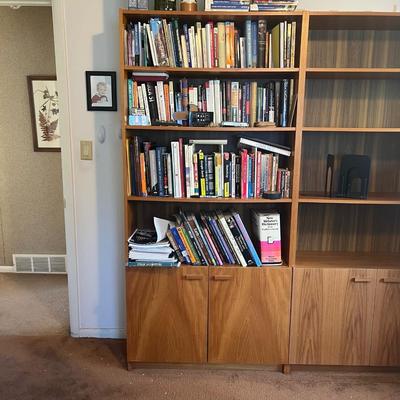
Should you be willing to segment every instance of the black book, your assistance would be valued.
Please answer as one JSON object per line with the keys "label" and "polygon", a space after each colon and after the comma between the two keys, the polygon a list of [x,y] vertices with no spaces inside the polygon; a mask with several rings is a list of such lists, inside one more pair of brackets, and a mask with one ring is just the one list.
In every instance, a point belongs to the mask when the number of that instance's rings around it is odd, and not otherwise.
{"label": "black book", "polygon": [[267,23],[265,19],[260,19],[258,22],[258,40],[257,67],[265,68],[265,65],[266,42],[267,24]]}
{"label": "black book", "polygon": [[237,156],[235,159],[235,196],[236,198],[240,198],[241,196],[241,157]]}
{"label": "black book", "polygon": [[214,155],[205,155],[205,164],[206,186],[206,196],[211,196],[209,197],[215,196],[215,178],[214,159]]}
{"label": "black book", "polygon": [[280,126],[285,127],[287,127],[288,122],[289,104],[289,81],[288,79],[284,79],[281,83],[281,87],[280,106]]}
{"label": "black book", "polygon": [[150,82],[145,83],[146,89],[149,108],[150,116],[152,122],[159,120],[157,105],[156,98],[155,88],[155,84]]}

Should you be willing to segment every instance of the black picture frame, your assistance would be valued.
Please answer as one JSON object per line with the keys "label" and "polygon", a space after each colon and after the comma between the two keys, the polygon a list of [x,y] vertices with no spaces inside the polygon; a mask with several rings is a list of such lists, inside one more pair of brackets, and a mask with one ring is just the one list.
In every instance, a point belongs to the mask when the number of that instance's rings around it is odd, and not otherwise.
{"label": "black picture frame", "polygon": [[[117,111],[117,101],[116,78],[116,72],[110,71],[86,71],[86,86],[87,108],[88,111]],[[101,87],[101,93],[99,90]]]}

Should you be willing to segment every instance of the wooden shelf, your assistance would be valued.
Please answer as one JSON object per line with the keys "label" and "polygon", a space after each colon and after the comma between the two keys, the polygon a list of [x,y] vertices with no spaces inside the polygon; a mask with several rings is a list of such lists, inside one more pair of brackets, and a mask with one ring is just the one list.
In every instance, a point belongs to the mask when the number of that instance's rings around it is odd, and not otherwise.
{"label": "wooden shelf", "polygon": [[[254,269],[260,270],[261,268],[276,269],[285,269],[289,268],[287,264],[284,261],[283,264],[275,266],[269,265],[263,265],[260,267],[256,267],[252,266],[244,267],[240,265],[229,264],[225,264],[222,266],[198,266],[204,268],[204,267],[216,270],[221,269],[219,270],[236,269],[244,269],[248,271],[252,271]],[[176,270],[180,268],[180,267],[130,267],[126,265],[125,268],[126,271],[139,270],[145,269],[152,270],[156,270],[160,268],[170,270]],[[181,267],[192,267],[194,269],[198,267],[187,264],[181,264]]]}
{"label": "wooden shelf", "polygon": [[227,127],[199,127],[177,126],[135,126],[125,125],[125,130],[144,131],[166,131],[199,132],[236,132],[240,133],[247,132],[257,132],[261,133],[266,132],[278,132],[282,133],[287,132],[295,132],[297,128],[293,127],[251,127],[247,128]]}
{"label": "wooden shelf", "polygon": [[299,68],[198,68],[164,67],[147,67],[125,66],[125,71],[134,72],[143,72],[147,73],[162,72],[174,76],[194,76],[198,77],[202,75],[211,76],[214,78],[216,75],[223,76],[242,76],[246,77],[253,76],[262,77],[265,79],[269,79],[274,77],[293,76],[299,73]]}
{"label": "wooden shelf", "polygon": [[306,73],[307,78],[316,79],[398,79],[400,76],[400,68],[307,68]]}
{"label": "wooden shelf", "polygon": [[400,268],[400,254],[396,253],[379,253],[357,252],[333,252],[311,251],[305,252],[298,252],[296,258],[296,267],[301,268],[389,268]]}
{"label": "wooden shelf", "polygon": [[400,133],[400,128],[362,128],[340,127],[304,127],[302,132],[313,132],[317,133],[319,132],[323,133],[327,132],[342,133]]}
{"label": "wooden shelf", "polygon": [[312,30],[400,30],[399,21],[399,12],[335,12],[310,12],[310,18],[309,29]]}
{"label": "wooden shelf", "polygon": [[167,197],[149,196],[145,197],[137,196],[128,196],[128,201],[135,202],[146,202],[169,203],[219,203],[223,204],[227,203],[236,204],[242,204],[244,203],[249,204],[270,203],[268,204],[279,203],[291,203],[293,200],[286,198],[276,200],[262,199],[251,199],[229,198],[181,198]]}
{"label": "wooden shelf", "polygon": [[149,10],[121,10],[121,11],[125,17],[134,17],[135,20],[140,21],[145,21],[153,17],[170,18],[181,19],[189,21],[203,21],[208,22],[209,20],[220,21],[232,20],[235,21],[244,21],[251,18],[268,18],[269,21],[273,22],[286,20],[290,21],[302,19],[303,11],[283,12],[243,12],[221,11],[197,11],[193,12],[185,11],[171,11]]}
{"label": "wooden shelf", "polygon": [[302,193],[299,199],[299,203],[306,203],[329,204],[354,204],[377,205],[400,205],[400,194],[394,193],[370,193],[367,199],[338,198],[334,198],[326,197],[321,193]]}

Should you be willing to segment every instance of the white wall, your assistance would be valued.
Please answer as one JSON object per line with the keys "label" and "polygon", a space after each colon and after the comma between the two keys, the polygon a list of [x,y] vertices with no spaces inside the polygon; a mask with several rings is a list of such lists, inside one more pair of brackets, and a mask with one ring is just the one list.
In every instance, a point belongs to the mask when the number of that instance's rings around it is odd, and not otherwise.
{"label": "white wall", "polygon": [[[124,326],[123,230],[122,168],[119,113],[105,112],[87,112],[85,102],[85,70],[107,70],[118,71],[118,7],[126,6],[127,0],[53,0],[56,47],[65,40],[66,48],[56,48],[57,70],[59,77],[67,77],[60,83],[62,102],[69,98],[69,102],[62,104],[65,114],[62,122],[65,132],[70,132],[70,138],[64,137],[63,148],[63,164],[64,190],[66,198],[67,238],[67,250],[70,262],[69,281],[72,334],[80,336],[117,337],[123,336]],[[327,1],[303,0],[300,8],[328,10],[333,9],[368,11],[372,10],[393,11],[394,1],[379,1],[345,0]],[[79,140],[94,140],[94,161],[83,161],[79,160]],[[107,137],[104,144],[100,144],[96,138],[104,125]]]}
{"label": "white wall", "polygon": [[394,7],[397,7],[397,11],[400,11],[400,0],[379,0],[381,1],[373,0],[332,0],[328,1],[318,0],[299,0],[299,9],[311,10],[326,11],[391,11],[395,11]]}

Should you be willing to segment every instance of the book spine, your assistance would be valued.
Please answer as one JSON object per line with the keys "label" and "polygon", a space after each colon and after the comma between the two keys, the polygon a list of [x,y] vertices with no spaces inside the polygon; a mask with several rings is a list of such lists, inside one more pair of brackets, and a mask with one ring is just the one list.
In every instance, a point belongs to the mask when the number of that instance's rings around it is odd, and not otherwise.
{"label": "book spine", "polygon": [[180,226],[181,227],[177,227],[177,230],[181,239],[184,244],[184,245],[187,250],[190,260],[193,265],[200,265],[200,260],[198,256],[184,227]]}
{"label": "book spine", "polygon": [[200,246],[202,252],[206,261],[207,265],[216,265],[216,262],[213,256],[211,249],[208,244],[203,232],[196,218],[193,214],[188,215],[188,220],[194,232]]}
{"label": "book spine", "polygon": [[180,236],[176,227],[171,227],[170,230],[176,243],[178,246],[182,256],[185,262],[189,264],[191,263],[188,253]]}
{"label": "book spine", "polygon": [[166,235],[177,257],[180,262],[184,262],[185,261],[180,249],[175,240],[171,232],[172,231],[167,231]]}
{"label": "book spine", "polygon": [[203,152],[199,150],[198,155],[198,163],[199,169],[198,167],[199,174],[198,172],[199,177],[200,187],[199,186],[200,192],[200,197],[205,197],[206,195],[206,183],[205,164],[205,156]]}
{"label": "book spine", "polygon": [[224,236],[221,231],[216,219],[217,218],[213,216],[209,218],[210,226],[211,226],[214,233],[223,249],[223,253],[227,262],[230,264],[235,264],[235,259],[229,246]]}
{"label": "book spine", "polygon": [[163,169],[164,171],[162,156],[166,151],[166,147],[157,147],[156,150],[156,157],[157,175],[158,189],[158,193],[161,197],[165,196],[164,187],[164,176]]}
{"label": "book spine", "polygon": [[186,213],[180,212],[180,215],[182,219],[183,225],[187,234],[188,234],[190,242],[195,250],[195,253],[200,261],[201,265],[208,265],[208,264],[204,255],[202,251],[201,246],[185,214]]}
{"label": "book spine", "polygon": [[245,30],[246,56],[246,67],[248,68],[252,67],[252,33],[251,20],[246,20],[245,26]]}

